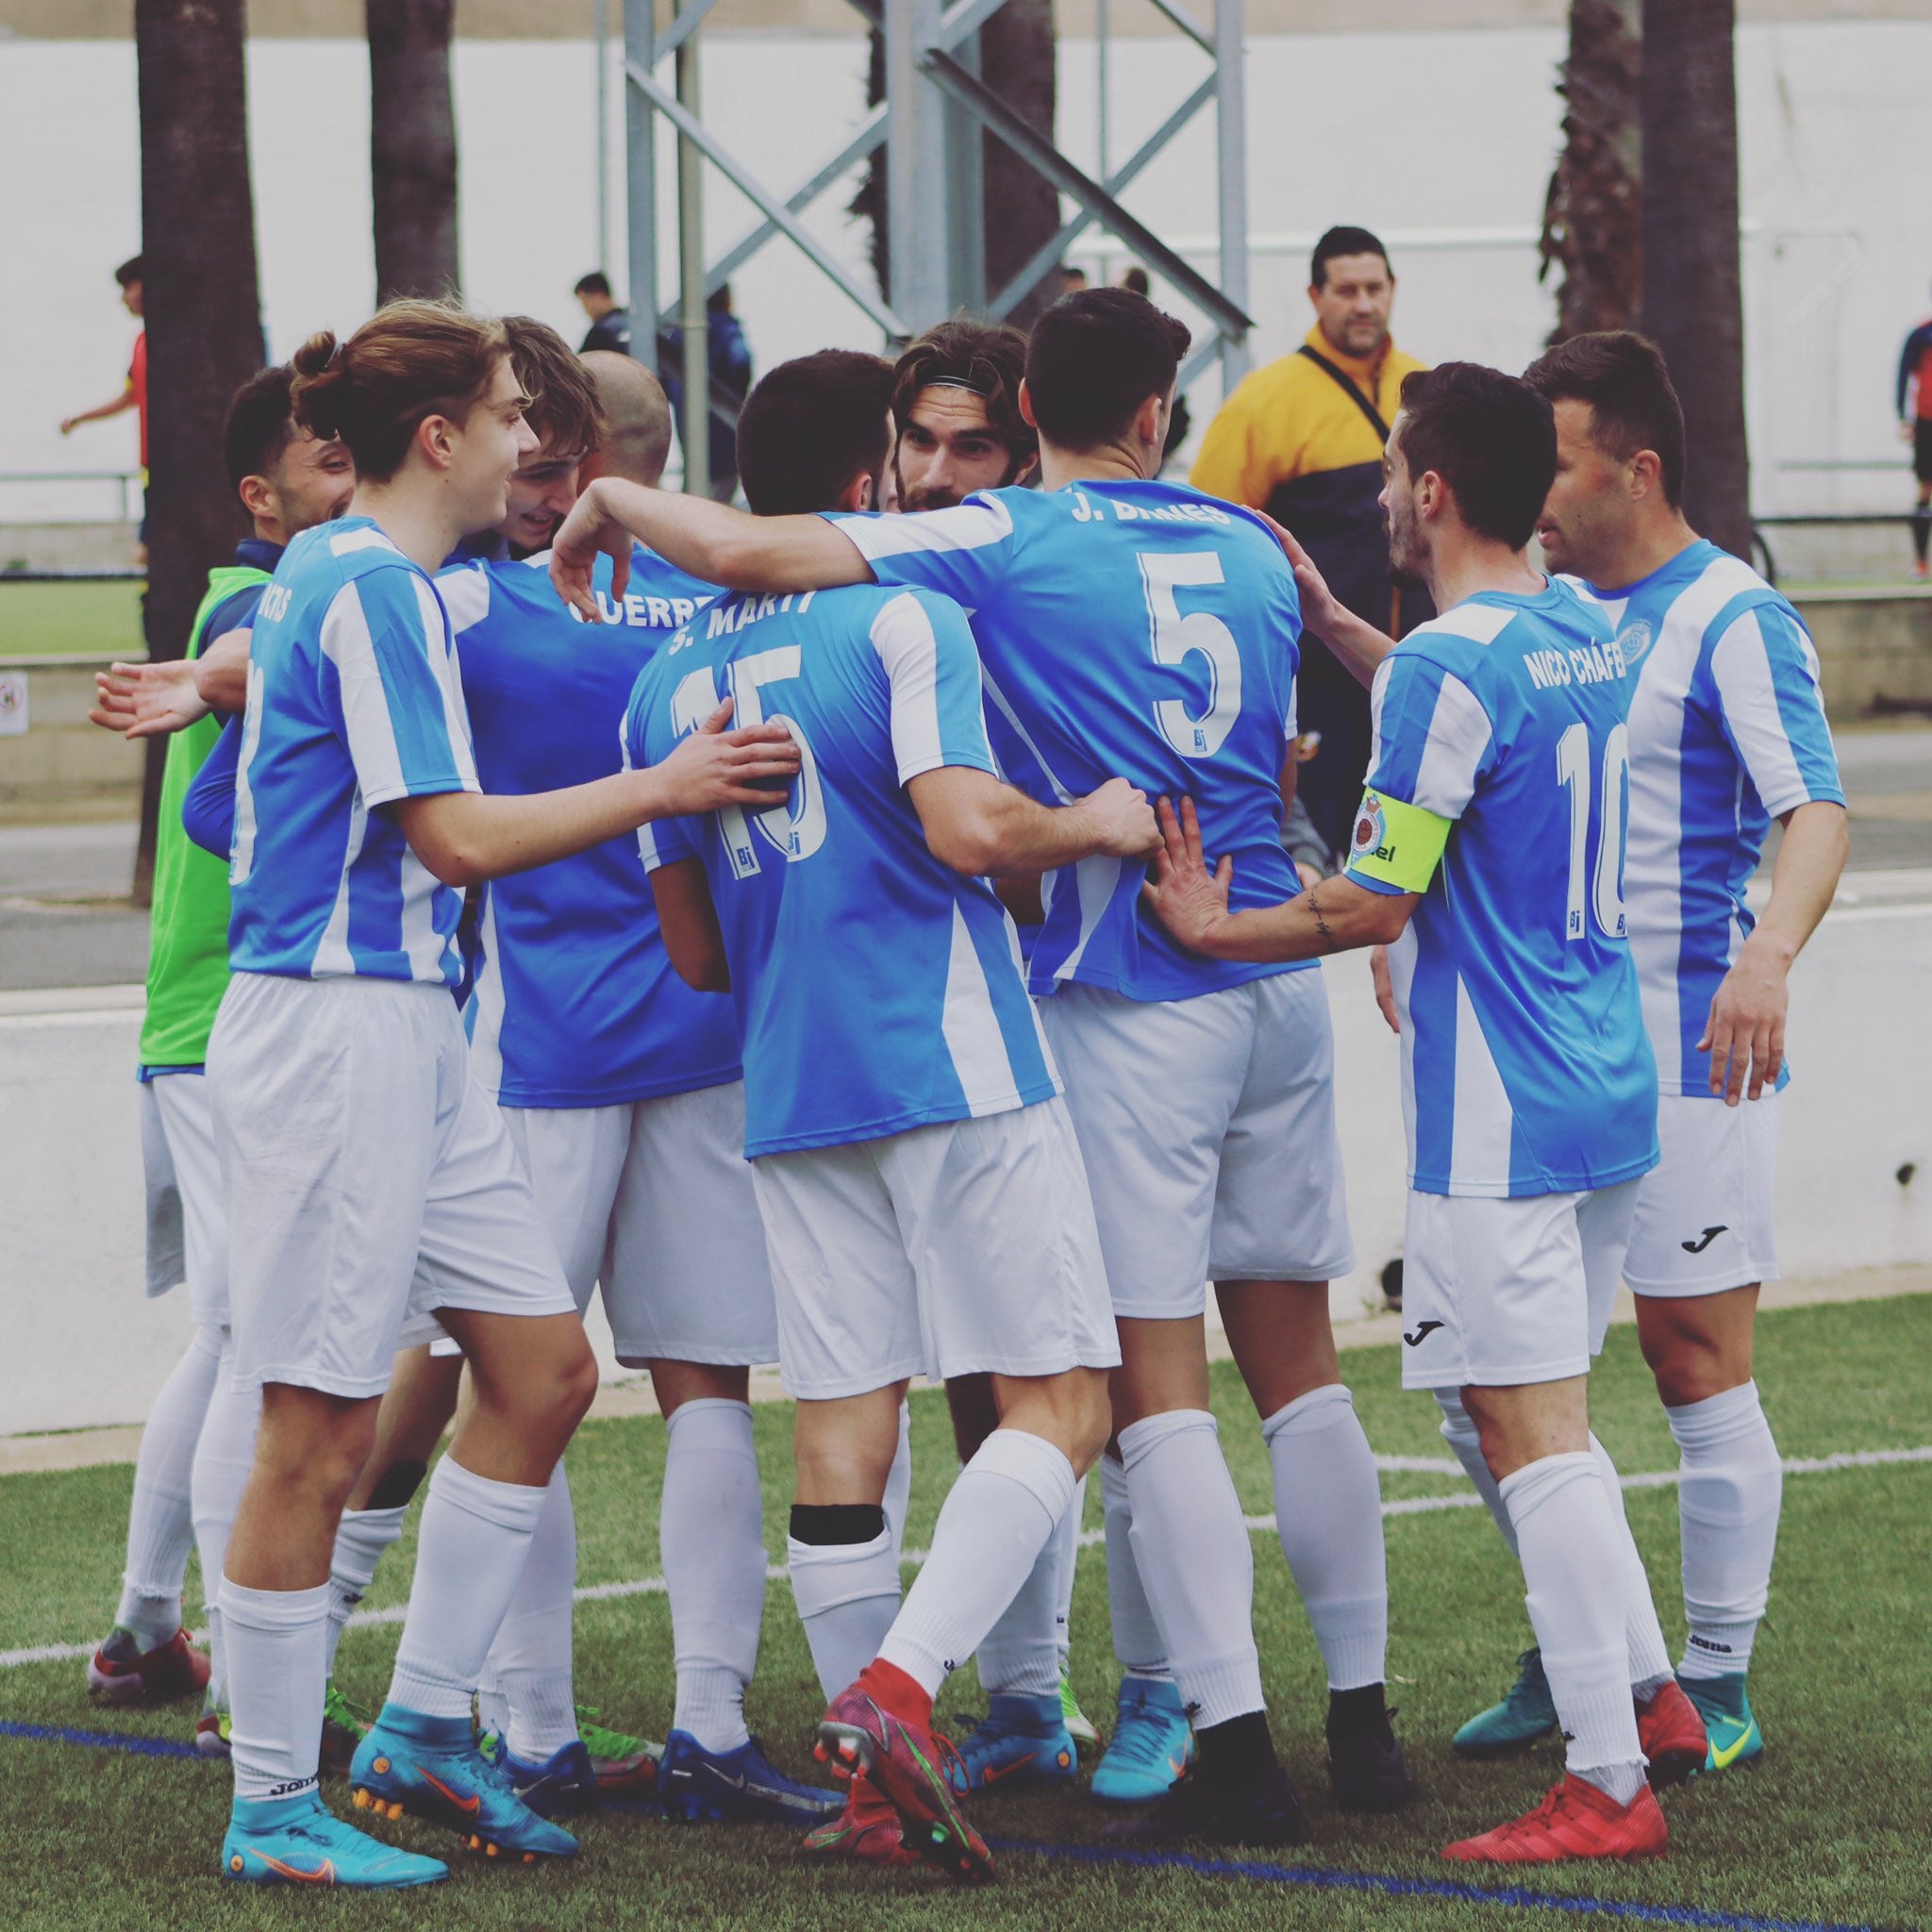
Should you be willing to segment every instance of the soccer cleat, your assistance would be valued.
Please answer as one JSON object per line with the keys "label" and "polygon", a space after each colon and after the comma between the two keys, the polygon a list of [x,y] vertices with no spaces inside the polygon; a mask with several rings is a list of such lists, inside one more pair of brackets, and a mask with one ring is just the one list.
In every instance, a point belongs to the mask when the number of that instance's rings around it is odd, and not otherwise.
{"label": "soccer cleat", "polygon": [[580,1738],[589,1753],[600,1793],[605,1798],[630,1801],[651,1797],[655,1790],[665,1745],[594,1723],[601,1713],[597,1707],[576,1707]]}
{"label": "soccer cleat", "polygon": [[689,1732],[674,1729],[667,1738],[658,1771],[658,1790],[666,1816],[688,1823],[730,1822],[814,1825],[835,1819],[845,1807],[842,1793],[790,1779],[769,1763],[757,1738],[728,1753],[708,1753]]}
{"label": "soccer cleat", "polygon": [[505,1771],[479,1752],[467,1718],[437,1719],[388,1703],[358,1748],[350,1772],[354,1804],[394,1819],[406,1811],[463,1834],[471,1848],[492,1857],[508,1854],[532,1863],[538,1857],[571,1857],[577,1852],[577,1840],[531,1808],[515,1791]]}
{"label": "soccer cleat", "polygon": [[1326,1727],[1327,1765],[1337,1806],[1344,1811],[1390,1813],[1402,1808],[1414,1794],[1416,1785],[1390,1723],[1396,1711],[1382,1708],[1379,1685],[1358,1710],[1332,1694]]}
{"label": "soccer cleat", "polygon": [[843,1781],[862,1772],[899,1817],[902,1843],[928,1863],[965,1880],[986,1880],[995,1875],[991,1852],[959,1809],[949,1778],[952,1746],[931,1731],[929,1711],[913,1716],[884,1702],[911,1704],[919,1687],[891,1665],[875,1660],[852,1686],[833,1699],[819,1725],[815,1755]]}
{"label": "soccer cleat", "polygon": [[851,1777],[842,1811],[815,1827],[803,1840],[802,1852],[816,1858],[848,1858],[888,1866],[915,1866],[924,1863],[917,1853],[904,1843],[898,1814],[861,1773]]}
{"label": "soccer cleat", "polygon": [[225,1759],[231,1756],[231,1713],[215,1705],[210,1698],[206,1701],[196,1724],[194,1742],[196,1752],[204,1757]]}
{"label": "soccer cleat", "polygon": [[953,1790],[961,1795],[1011,1781],[1017,1784],[1065,1784],[1077,1776],[1076,1745],[1064,1722],[1059,1692],[1037,1696],[1000,1694],[991,1695],[988,1715],[967,1735],[950,1770]]}
{"label": "soccer cleat", "polygon": [[208,1657],[192,1647],[186,1629],[180,1627],[167,1642],[142,1653],[134,1632],[117,1624],[91,1659],[86,1672],[88,1692],[100,1702],[116,1705],[164,1701],[204,1691],[209,1679]]}
{"label": "soccer cleat", "polygon": [[1063,1667],[1059,1678],[1059,1699],[1062,1721],[1069,1734],[1082,1752],[1097,1747],[1100,1740],[1096,1729],[1081,1709],[1074,1691],[1069,1674]]}
{"label": "soccer cleat", "polygon": [[1519,1657],[1519,1677],[1502,1701],[1467,1721],[1453,1736],[1453,1748],[1461,1757],[1479,1759],[1500,1757],[1526,1750],[1557,1728],[1557,1715],[1541,1663],[1540,1648],[1532,1647]]}
{"label": "soccer cleat", "polygon": [[450,1875],[445,1863],[386,1845],[328,1812],[313,1791],[291,1798],[259,1802],[237,1801],[222,1848],[223,1876],[242,1883],[369,1889],[397,1889],[438,1882]]}
{"label": "soccer cleat", "polygon": [[545,1819],[581,1815],[600,1809],[604,1799],[590,1753],[581,1740],[574,1740],[541,1762],[527,1761],[513,1756],[493,1733],[478,1740],[478,1752],[506,1774],[513,1790],[530,1808]]}
{"label": "soccer cleat", "polygon": [[1299,1801],[1286,1769],[1276,1761],[1257,1777],[1209,1776],[1197,1768],[1179,1779],[1147,1813],[1106,1826],[1102,1838],[1117,1843],[1152,1847],[1191,1841],[1267,1849],[1293,1846],[1304,1842],[1307,1831]]}
{"label": "soccer cleat", "polygon": [[1194,1755],[1193,1736],[1177,1687],[1172,1680],[1127,1675],[1122,1680],[1118,1693],[1117,1720],[1111,1740],[1092,1776],[1091,1790],[1095,1799],[1108,1804],[1136,1805],[1153,1803],[1163,1797],[1185,1774]]}
{"label": "soccer cleat", "polygon": [[1652,1789],[1660,1790],[1681,1783],[1704,1768],[1709,1748],[1705,1720],[1674,1677],[1667,1678],[1647,1703],[1638,1705],[1636,1712],[1640,1744],[1647,1760],[1647,1778]]}
{"label": "soccer cleat", "polygon": [[1703,1770],[1708,1772],[1724,1771],[1761,1757],[1764,1747],[1762,1735],[1748,1700],[1745,1675],[1738,1674],[1706,1679],[1679,1679],[1682,1688],[1703,1719],[1707,1732],[1707,1755]]}
{"label": "soccer cleat", "polygon": [[346,1776],[358,1745],[374,1723],[368,1711],[341,1692],[331,1676],[325,1684],[321,1744],[320,1768],[324,1775]]}
{"label": "soccer cleat", "polygon": [[1448,1845],[1441,1855],[1448,1860],[1507,1864],[1552,1863],[1589,1858],[1634,1858],[1665,1856],[1669,1844],[1666,1823],[1652,1790],[1643,1785],[1628,1806],[1619,1806],[1609,1795],[1581,1777],[1568,1774],[1532,1811],[1478,1836]]}

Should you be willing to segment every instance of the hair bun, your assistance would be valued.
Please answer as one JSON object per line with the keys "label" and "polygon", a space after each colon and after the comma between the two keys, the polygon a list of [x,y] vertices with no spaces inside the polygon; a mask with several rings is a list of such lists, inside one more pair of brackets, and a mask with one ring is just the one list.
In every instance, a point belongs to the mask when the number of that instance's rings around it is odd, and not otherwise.
{"label": "hair bun", "polygon": [[291,357],[291,365],[298,375],[313,377],[326,370],[339,353],[340,343],[332,331],[323,330],[312,335]]}
{"label": "hair bun", "polygon": [[323,330],[309,337],[290,359],[293,376],[291,392],[291,408],[296,422],[319,439],[329,440],[339,435],[341,398],[346,375],[341,343],[332,331]]}

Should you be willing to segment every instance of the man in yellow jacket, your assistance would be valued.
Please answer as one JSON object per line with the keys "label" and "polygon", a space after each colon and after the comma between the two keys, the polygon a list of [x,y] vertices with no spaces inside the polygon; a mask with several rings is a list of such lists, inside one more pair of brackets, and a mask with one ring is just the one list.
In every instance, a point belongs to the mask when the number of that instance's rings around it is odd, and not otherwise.
{"label": "man in yellow jacket", "polygon": [[[1302,541],[1338,598],[1359,616],[1398,637],[1433,612],[1421,589],[1393,586],[1378,497],[1382,485],[1382,452],[1405,375],[1425,365],[1394,348],[1389,334],[1395,283],[1382,242],[1365,228],[1337,225],[1322,236],[1313,252],[1308,295],[1317,318],[1301,348],[1249,375],[1223,405],[1205,435],[1191,478],[1194,488],[1272,514]],[[1299,723],[1306,737],[1320,734],[1299,774],[1299,794],[1330,851],[1343,852],[1371,748],[1367,692],[1327,650],[1305,644],[1299,690]]]}

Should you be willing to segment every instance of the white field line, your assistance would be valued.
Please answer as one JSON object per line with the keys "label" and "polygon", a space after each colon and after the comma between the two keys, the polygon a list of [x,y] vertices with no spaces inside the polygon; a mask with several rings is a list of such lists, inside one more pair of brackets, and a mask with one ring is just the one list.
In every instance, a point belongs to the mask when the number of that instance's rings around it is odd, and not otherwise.
{"label": "white field line", "polygon": [[[1805,1475],[1896,1465],[1932,1463],[1932,1445],[1906,1449],[1843,1452],[1820,1457],[1783,1459],[1781,1466],[1787,1475]],[[1469,1488],[1447,1494],[1386,1500],[1380,1505],[1383,1518],[1397,1518],[1446,1510],[1483,1507],[1482,1498]],[[667,1584],[661,1575],[579,1587],[573,1592],[576,1602],[603,1602],[666,1592]],[[90,1657],[95,1644],[82,1642],[0,1651],[0,1669]],[[1460,1464],[1445,1458],[1376,1456],[1377,1468],[1390,1473],[1461,1475]],[[1624,1489],[1674,1488],[1680,1478],[1677,1470],[1624,1474],[1619,1480]],[[406,1618],[408,1605],[403,1604],[355,1613],[348,1627],[400,1624]],[[1257,1514],[1242,1519],[1250,1531],[1273,1531],[1277,1527],[1273,1514]],[[1103,1530],[1083,1531],[1078,1546],[1091,1548],[1104,1541]],[[924,1560],[927,1551],[908,1548],[901,1560],[913,1567]],[[788,1578],[789,1567],[774,1564],[767,1569],[768,1582]]]}

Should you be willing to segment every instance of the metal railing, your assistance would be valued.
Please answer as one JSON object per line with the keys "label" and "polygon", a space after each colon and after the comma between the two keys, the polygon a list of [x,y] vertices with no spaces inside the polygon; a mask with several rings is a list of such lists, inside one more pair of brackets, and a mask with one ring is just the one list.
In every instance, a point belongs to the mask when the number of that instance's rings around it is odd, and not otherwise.
{"label": "metal railing", "polygon": [[[131,524],[140,521],[139,499],[142,472],[137,470],[42,471],[0,471],[0,522],[13,521],[27,522],[61,521],[43,516],[10,518],[7,512],[5,491],[11,487],[43,489],[48,486],[110,486],[114,489],[118,522]],[[85,523],[106,521],[98,517],[76,516],[63,521]]]}

